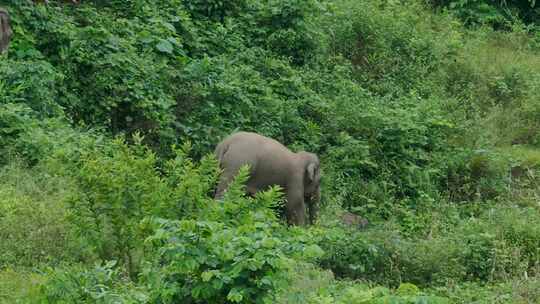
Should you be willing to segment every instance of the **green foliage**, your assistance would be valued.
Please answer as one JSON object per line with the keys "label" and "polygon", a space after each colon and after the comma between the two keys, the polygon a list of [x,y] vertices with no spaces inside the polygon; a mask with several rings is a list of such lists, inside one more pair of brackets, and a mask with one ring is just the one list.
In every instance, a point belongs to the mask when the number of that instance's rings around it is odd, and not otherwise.
{"label": "green foliage", "polygon": [[[445,155],[453,152],[450,147],[444,144],[444,140],[453,129],[452,124],[445,119],[439,109],[420,103],[414,104],[412,100],[404,100],[401,106],[410,110],[400,110],[392,106],[379,105],[367,99],[367,101],[342,100],[336,107],[336,117],[347,117],[345,112],[351,111],[359,113],[362,118],[354,121],[334,121],[332,127],[337,130],[347,130],[334,137],[326,161],[333,167],[331,172],[336,172],[336,192],[342,193],[345,205],[362,212],[372,212],[385,218],[394,212],[392,205],[400,201],[408,207],[419,205],[423,193],[431,193],[439,191],[432,184],[438,180],[442,180],[446,171],[446,165],[443,160]],[[331,133],[333,129],[325,128],[326,132]],[[352,164],[348,159],[355,159]]]}
{"label": "green foliage", "polygon": [[[141,144],[142,138],[134,136],[134,146],[129,146],[120,138],[107,143],[106,147],[94,146],[93,149],[83,150],[70,165],[71,172],[63,174],[71,174],[79,190],[70,199],[69,207],[71,220],[76,227],[78,234],[94,247],[99,257],[103,259],[119,259],[131,274],[138,271],[142,242],[148,230],[140,221],[147,216],[157,216],[173,219],[196,216],[198,211],[208,205],[211,201],[207,195],[215,183],[217,176],[217,166],[214,158],[206,157],[197,167],[188,157],[189,145],[185,145],[183,150],[176,150],[177,156],[164,164],[163,172],[159,171],[156,155],[145,146]],[[58,161],[66,160],[70,161],[70,155],[60,155],[50,162],[53,166],[59,166]]]}
{"label": "green foliage", "polygon": [[[359,282],[336,281],[326,273],[307,265],[300,264],[296,268],[296,272],[293,276],[293,281],[289,286],[280,292],[276,303],[385,303],[450,303],[447,298],[436,296],[433,294],[420,291],[415,285],[408,283],[402,284],[399,289],[393,290],[380,286],[374,286]],[[404,292],[406,288],[408,292]]]}
{"label": "green foliage", "polygon": [[[42,20],[53,11],[48,9],[32,10],[27,6],[18,7],[16,17],[36,36],[24,35],[46,59],[65,75],[64,89],[58,98],[75,122],[104,125],[112,132],[144,131],[146,140],[158,151],[173,155],[168,143],[191,141],[194,156],[201,157],[210,151],[219,139],[235,129],[255,131],[275,138],[287,145],[321,153],[330,168],[327,175],[336,182],[329,188],[343,193],[346,206],[359,212],[369,212],[387,219],[393,212],[392,204],[413,208],[423,192],[436,197],[436,181],[446,176],[443,157],[434,162],[438,153],[442,155],[453,153],[445,138],[457,132],[455,126],[445,117],[444,104],[438,98],[424,99],[438,92],[433,85],[435,70],[459,49],[457,26],[444,31],[444,35],[430,28],[432,23],[440,24],[448,20],[431,17],[429,22],[422,19],[429,14],[417,5],[401,13],[399,4],[388,4],[385,10],[372,3],[354,3],[324,4],[311,0],[298,1],[236,2],[210,2],[160,3],[157,11],[143,5],[126,4],[122,9],[138,11],[116,19],[121,3],[112,3],[102,12],[90,4],[74,11],[60,7],[61,15],[41,23],[26,20]],[[148,18],[149,24],[138,23],[137,14]],[[364,41],[360,51],[357,44],[357,36]],[[370,59],[364,65],[358,56]],[[344,56],[349,62],[335,57]]]}
{"label": "green foliage", "polygon": [[167,191],[171,192],[170,197],[166,197],[157,204],[154,205],[152,214],[165,218],[175,219],[184,218],[193,218],[197,216],[200,211],[213,203],[213,201],[209,195],[213,193],[219,172],[219,168],[215,157],[208,155],[204,156],[197,164],[189,157],[192,147],[188,141],[180,148],[174,148],[175,157],[168,160],[164,165],[163,172],[164,170],[166,187],[171,190],[161,189],[162,196]]}
{"label": "green foliage", "polygon": [[457,303],[461,304],[470,303],[488,304],[489,303],[515,303],[519,304],[534,303],[540,301],[540,280],[537,277],[518,279],[501,283],[486,284],[482,283],[463,283],[458,285],[439,287],[429,292],[444,296],[451,299],[452,303]]}
{"label": "green foliage", "polygon": [[73,225],[68,221],[69,212],[66,206],[67,202],[66,198],[75,191],[72,182],[69,178],[52,176],[42,168],[29,169],[21,166],[17,161],[10,165],[0,168],[0,240],[0,268],[11,267],[38,267],[45,264],[54,265],[60,262],[76,261],[89,258],[87,247],[79,238],[75,237]]}
{"label": "green foliage", "polygon": [[357,233],[347,233],[345,229],[331,229],[324,230],[320,245],[325,252],[320,264],[325,268],[332,269],[333,273],[338,277],[363,278],[373,275],[370,279],[375,279],[376,276],[386,277],[386,273],[383,273],[384,269],[390,262],[390,252],[388,252],[378,244],[372,243],[361,235]]}
{"label": "green foliage", "polygon": [[463,151],[451,158],[448,158],[447,169],[447,175],[443,182],[448,191],[450,201],[460,202],[488,200],[495,199],[508,189],[509,182],[507,178],[510,168],[510,160],[505,156],[494,151],[484,150],[478,150],[473,152]]}
{"label": "green foliage", "polygon": [[60,90],[58,83],[62,81],[62,75],[56,71],[48,62],[40,60],[0,60],[0,73],[2,77],[0,81],[0,149],[4,155],[0,157],[0,163],[7,161],[5,154],[20,154],[32,162],[42,157],[44,152],[50,144],[42,140],[51,129],[55,129],[62,124],[56,117],[62,117],[63,110],[56,98]]}
{"label": "green foliage", "polygon": [[250,229],[244,226],[236,229],[225,227],[222,223],[212,222],[181,221],[170,225],[163,224],[151,241],[163,243],[158,246],[158,260],[160,265],[157,269],[153,269],[147,274],[154,291],[152,296],[153,302],[168,303],[180,301],[186,301],[222,303],[228,302],[241,303],[254,303],[261,302],[264,296],[282,282],[281,273],[286,270],[290,262],[282,252],[283,242],[280,238],[271,235],[270,230],[262,223]]}
{"label": "green foliage", "polygon": [[[142,27],[137,23],[117,17],[110,11],[99,11],[95,7],[85,6],[79,10],[60,9],[56,7],[35,9],[33,3],[25,3],[16,6],[15,17],[16,24],[24,24],[33,35],[24,35],[23,29],[16,27],[29,42],[15,46],[15,56],[25,56],[29,53],[38,58],[45,56],[62,78],[61,87],[55,95],[55,105],[61,105],[74,122],[108,127],[110,131],[115,132],[140,130],[148,133],[164,131],[170,124],[173,116],[170,110],[174,103],[170,77],[174,77],[167,62],[181,56],[179,36],[172,25],[157,20]],[[153,34],[163,37],[161,39],[147,38]]]}
{"label": "green foliage", "polygon": [[[320,21],[328,33],[330,51],[333,55],[344,56],[353,64],[355,71],[354,79],[360,82],[375,93],[382,95],[390,94],[394,97],[412,94],[418,94],[423,97],[438,93],[430,76],[459,50],[460,46],[458,27],[456,23],[441,16],[435,16],[426,11],[424,7],[413,1],[408,3],[407,8],[398,2],[388,1],[381,6],[377,2],[365,1],[339,1],[334,4],[328,6],[328,11]],[[432,29],[436,26],[437,30]]]}
{"label": "green foliage", "polygon": [[121,138],[111,142],[107,148],[101,151],[83,151],[80,157],[79,164],[72,173],[80,192],[71,197],[70,206],[72,221],[77,227],[78,234],[86,239],[95,249],[101,259],[119,259],[127,268],[131,274],[136,270],[135,253],[140,247],[143,236],[139,223],[145,215],[152,214],[152,210],[157,210],[167,202],[174,199],[172,190],[156,170],[156,155],[140,144],[141,138],[135,137],[136,145],[131,149]]}
{"label": "green foliage", "polygon": [[[23,37],[24,43],[14,44],[13,49],[16,57],[46,58],[62,77],[61,88],[56,95],[56,104],[61,104],[74,122],[107,127],[112,133],[141,131],[149,135],[148,141],[157,144],[175,142],[171,129],[175,124],[176,109],[182,112],[194,106],[188,103],[196,96],[197,88],[176,86],[183,77],[181,72],[188,61],[187,54],[197,59],[207,55],[243,51],[250,47],[265,48],[281,57],[300,62],[307,62],[316,45],[307,19],[315,9],[316,1],[303,1],[292,3],[285,1],[270,1],[266,3],[251,3],[223,1],[207,2],[194,1],[153,4],[157,10],[144,3],[98,3],[98,6],[83,4],[74,10],[59,6],[35,9],[33,4],[13,1],[13,12],[16,32]],[[222,45],[216,45],[215,39],[221,39],[227,32],[232,36],[230,40],[222,41]],[[252,14],[243,13],[248,5]],[[198,21],[196,26],[192,24],[192,17]],[[223,52],[213,51],[224,46]],[[146,22],[140,22],[140,18],[145,18]],[[104,6],[110,9],[97,9]]]}
{"label": "green foliage", "polygon": [[[411,239],[402,237],[394,229],[388,228],[377,231],[358,232],[335,227],[325,229],[317,240],[325,253],[319,263],[324,267],[330,269],[338,276],[356,279],[367,279],[377,282],[395,284],[404,281],[422,285],[461,281],[496,281],[518,276],[524,273],[537,274],[539,260],[538,251],[538,226],[530,221],[530,217],[537,217],[537,211],[530,209],[521,209],[514,207],[501,207],[497,211],[486,205],[482,205],[483,211],[478,213],[477,218],[458,220],[444,229],[444,233],[438,232],[432,227],[432,234],[426,239]],[[449,215],[452,208],[448,208],[444,212]]]}
{"label": "green foliage", "polygon": [[43,283],[40,302],[47,303],[148,303],[148,297],[143,290],[134,286],[129,281],[125,281],[121,273],[114,266],[115,262],[109,262],[102,265],[96,264],[93,268],[78,265],[50,270],[47,281]]}
{"label": "green foliage", "polygon": [[0,111],[0,134],[4,134],[0,141],[3,147],[0,147],[1,154],[0,159],[0,163],[5,162],[9,162],[11,159],[20,158],[29,164],[34,165],[53,154],[64,154],[66,157],[77,158],[81,151],[86,149],[94,145],[96,141],[99,141],[102,137],[92,132],[82,132],[72,129],[65,121],[55,118],[40,120],[33,116],[35,113],[23,105],[11,104],[5,104]]}
{"label": "green foliage", "polygon": [[[151,287],[151,302],[168,303],[178,302],[247,303],[260,303],[269,301],[273,290],[283,286],[287,281],[286,273],[295,262],[294,257],[309,260],[317,257],[321,254],[319,248],[300,234],[296,236],[287,231],[280,225],[271,209],[279,199],[279,193],[274,189],[258,195],[254,198],[246,197],[242,189],[247,177],[247,170],[243,168],[228,190],[223,201],[210,203],[201,214],[202,219],[173,221],[160,219],[154,220],[155,232],[148,240],[155,255],[150,258],[151,264],[142,274],[143,281]],[[306,240],[305,245],[300,241]]]}
{"label": "green foliage", "polygon": [[207,18],[211,20],[224,22],[224,18],[229,16],[239,15],[237,14],[247,7],[247,1],[242,0],[228,1],[209,1],[192,0],[188,1],[185,1],[185,6],[192,14],[196,18]]}
{"label": "green foliage", "polygon": [[19,61],[2,59],[0,62],[0,73],[2,77],[0,80],[0,104],[23,104],[33,110],[36,116],[42,119],[47,117],[51,117],[61,115],[63,110],[56,99],[60,89],[63,78],[61,74],[56,71],[52,65],[45,61],[41,60],[23,60]]}
{"label": "green foliage", "polygon": [[[515,14],[529,24],[538,9],[522,9],[533,2],[438,1],[469,23],[504,25],[508,32],[465,26],[450,14],[430,11],[422,1],[321,1],[317,0],[213,1],[187,0],[149,1],[84,1],[76,6],[55,0],[43,5],[24,0],[9,0],[2,4],[11,11],[15,35],[9,53],[0,60],[0,238],[0,269],[0,301],[55,303],[207,303],[448,303],[439,294],[461,302],[518,300],[536,301],[536,277],[540,266],[538,212],[538,170],[540,66],[536,27],[507,22]],[[216,160],[209,154],[220,139],[238,128],[271,136],[296,151],[305,150],[320,154],[323,166],[323,207],[321,221],[314,227],[287,227],[277,214],[284,209],[282,191],[276,187],[250,198],[244,194],[248,174],[244,168],[221,202],[211,199],[219,172]],[[347,210],[370,219],[366,231],[343,223],[337,212]],[[24,277],[38,281],[42,290],[23,287]],[[535,278],[527,283],[519,282],[522,277]]]}
{"label": "green foliage", "polygon": [[27,271],[16,271],[11,268],[4,268],[0,273],[0,302],[9,303],[20,303],[37,302],[41,295],[40,290],[40,284],[43,282],[44,278],[41,274]]}
{"label": "green foliage", "polygon": [[465,24],[472,25],[488,24],[496,28],[506,27],[509,22],[519,19],[525,23],[529,23],[538,25],[538,19],[540,15],[538,4],[535,0],[514,0],[510,1],[498,0],[491,1],[483,0],[431,0],[430,2],[438,6],[442,6],[446,7],[457,15]]}
{"label": "green foliage", "polygon": [[[34,128],[38,123],[29,115],[32,111],[23,105],[5,103],[0,110],[0,130],[2,137],[0,137],[0,143],[2,147],[2,152],[6,153],[6,147],[15,146],[15,139],[26,132],[28,132]],[[6,159],[2,159],[4,162]]]}

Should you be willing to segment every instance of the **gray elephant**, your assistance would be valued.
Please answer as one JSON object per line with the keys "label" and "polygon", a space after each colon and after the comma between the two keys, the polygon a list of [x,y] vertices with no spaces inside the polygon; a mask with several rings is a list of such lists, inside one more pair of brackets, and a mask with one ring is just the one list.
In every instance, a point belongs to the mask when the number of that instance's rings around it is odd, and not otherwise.
{"label": "gray elephant", "polygon": [[294,153],[276,140],[252,132],[238,132],[230,135],[219,143],[214,151],[222,171],[215,198],[221,199],[225,190],[243,165],[250,164],[250,175],[246,184],[247,192],[252,195],[273,185],[280,185],[286,193],[286,216],[289,224],[298,225],[307,225],[306,204],[309,214],[309,222],[313,225],[317,213],[320,199],[320,184],[321,178],[319,158],[315,154],[303,151]]}

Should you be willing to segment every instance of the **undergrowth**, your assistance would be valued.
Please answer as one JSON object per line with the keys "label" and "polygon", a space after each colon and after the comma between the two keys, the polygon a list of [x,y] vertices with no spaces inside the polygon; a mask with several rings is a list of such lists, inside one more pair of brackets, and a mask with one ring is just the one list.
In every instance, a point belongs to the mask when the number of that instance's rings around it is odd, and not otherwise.
{"label": "undergrowth", "polygon": [[[387,1],[251,0],[83,1],[76,5],[54,0],[45,5],[23,0],[2,1],[12,17],[14,36],[8,53],[0,56],[0,301],[12,303],[531,303],[539,301],[538,275],[540,270],[539,139],[540,63],[536,4],[492,1]],[[323,168],[322,214],[315,226],[290,228],[279,215],[284,202],[282,189],[276,187],[252,197],[243,194],[248,171],[242,171],[221,203],[211,199],[220,170],[211,153],[221,138],[236,130],[254,131],[276,139],[294,150],[306,150],[319,154]],[[343,214],[362,217],[357,222],[343,221]]]}

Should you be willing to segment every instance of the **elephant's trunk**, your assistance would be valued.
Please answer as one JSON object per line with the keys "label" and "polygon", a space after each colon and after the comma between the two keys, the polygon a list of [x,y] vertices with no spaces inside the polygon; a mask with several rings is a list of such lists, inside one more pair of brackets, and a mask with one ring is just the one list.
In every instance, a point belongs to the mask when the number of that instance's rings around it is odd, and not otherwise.
{"label": "elephant's trunk", "polygon": [[314,224],[316,220],[318,212],[319,212],[319,206],[321,198],[321,191],[320,186],[319,186],[310,198],[309,205],[309,212],[310,224]]}

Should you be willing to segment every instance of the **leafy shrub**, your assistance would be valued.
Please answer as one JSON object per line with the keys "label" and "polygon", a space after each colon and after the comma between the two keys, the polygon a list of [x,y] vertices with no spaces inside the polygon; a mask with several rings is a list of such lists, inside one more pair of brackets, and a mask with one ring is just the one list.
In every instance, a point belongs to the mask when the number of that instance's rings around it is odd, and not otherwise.
{"label": "leafy shrub", "polygon": [[369,278],[373,280],[382,279],[388,276],[387,271],[387,267],[391,262],[391,252],[387,251],[381,244],[372,243],[361,234],[341,229],[334,228],[325,230],[319,244],[325,253],[321,259],[320,264],[323,268],[331,269],[336,276],[341,277],[347,277],[355,279],[360,278]]}
{"label": "leafy shrub", "polygon": [[185,2],[185,6],[192,14],[192,15],[198,19],[207,18],[211,20],[220,21],[224,22],[224,18],[232,15],[236,15],[244,9],[246,8],[247,1],[243,0],[227,1],[228,2],[216,1],[209,1],[191,0]]}
{"label": "leafy shrub", "polygon": [[352,120],[345,119],[334,121],[328,126],[322,125],[328,134],[337,134],[329,141],[331,145],[325,163],[331,164],[329,174],[336,174],[335,193],[345,194],[343,199],[345,206],[358,208],[357,211],[368,211],[387,219],[393,212],[393,207],[397,201],[413,208],[420,203],[421,198],[425,193],[434,196],[442,189],[434,187],[434,182],[443,178],[445,170],[444,156],[453,153],[452,147],[442,139],[453,132],[453,125],[445,119],[440,109],[426,104],[416,103],[406,99],[396,103],[412,111],[402,111],[392,105],[382,105],[370,98],[356,100],[339,99],[331,109],[330,117],[348,117],[345,112],[357,113],[356,119]]}
{"label": "leafy shrub", "polygon": [[40,290],[40,285],[44,279],[42,275],[27,271],[17,271],[9,267],[0,271],[0,301],[4,302],[13,303],[21,302],[25,301],[30,302],[36,302],[41,295]]}
{"label": "leafy shrub", "polygon": [[336,281],[329,277],[324,273],[305,265],[301,265],[292,284],[281,292],[279,297],[276,303],[431,303],[435,304],[450,303],[448,299],[443,297],[437,296],[431,292],[422,292],[415,285],[408,283],[401,284],[397,290],[391,290],[388,288],[380,286],[374,286],[358,282]]}
{"label": "leafy shrub", "polygon": [[[516,262],[521,267],[533,274],[538,273],[540,262],[540,248],[539,244],[540,240],[539,233],[540,226],[533,219],[537,210],[533,208],[522,208],[509,207],[505,208],[501,208],[492,215],[488,214],[491,218],[492,224],[496,224],[499,229],[500,237],[504,240],[509,251],[508,258]],[[521,269],[517,267],[515,272],[519,273]]]}
{"label": "leafy shrub", "polygon": [[0,73],[3,77],[0,80],[0,104],[22,104],[32,109],[35,116],[41,118],[61,116],[63,113],[63,109],[60,105],[57,100],[63,79],[63,75],[56,70],[52,65],[45,61],[41,60],[22,60],[18,61],[12,60],[2,60],[0,63]]}
{"label": "leafy shrub", "polygon": [[139,223],[145,215],[152,215],[152,210],[157,209],[163,205],[165,201],[172,200],[172,191],[157,171],[156,166],[156,156],[139,143],[141,139],[136,137],[136,144],[132,149],[120,139],[111,142],[107,149],[83,151],[80,157],[79,165],[75,164],[74,178],[80,192],[72,197],[70,203],[70,209],[72,213],[72,220],[75,225],[80,236],[85,238],[95,248],[100,258],[105,259],[118,259],[126,266],[129,272],[133,273],[136,269],[137,262],[133,260],[137,249],[139,249],[143,238]]}
{"label": "leafy shrub", "polygon": [[[259,60],[259,58],[271,56],[267,51],[252,49],[239,54],[194,60],[188,64],[182,77],[184,85],[189,88],[195,88],[193,94],[186,99],[177,113],[177,118],[182,122],[177,124],[178,133],[193,142],[195,155],[201,156],[212,150],[220,138],[236,129],[255,131],[275,138],[287,145],[301,140],[307,142],[302,135],[308,133],[313,125],[301,118],[301,111],[306,107],[310,96],[309,89],[302,85],[299,71],[292,69],[285,61],[277,59]],[[315,141],[318,136],[313,136]]]}
{"label": "leafy shrub", "polygon": [[[505,33],[487,30],[467,31],[449,14],[432,15],[419,1],[320,1],[316,0],[224,1],[85,1],[75,6],[52,0],[46,7],[28,1],[10,0],[5,3],[12,13],[16,38],[6,58],[0,64],[0,121],[1,164],[19,157],[42,170],[27,169],[38,190],[18,191],[19,186],[0,182],[0,226],[5,227],[4,238],[15,241],[1,245],[0,262],[10,266],[56,265],[61,258],[70,264],[47,273],[42,302],[205,302],[412,303],[445,301],[424,295],[417,286],[458,286],[466,281],[490,282],[537,274],[538,264],[537,210],[501,207],[513,186],[509,169],[516,164],[491,145],[538,144],[538,59],[527,30]],[[217,174],[215,159],[207,155],[222,136],[236,129],[255,131],[275,138],[295,150],[303,149],[319,153],[324,165],[324,199],[330,208],[345,208],[368,218],[373,229],[360,232],[331,225],[338,219],[327,213],[320,225],[306,229],[284,227],[273,212],[281,207],[277,188],[249,199],[243,192],[244,174],[220,204],[211,198]],[[332,279],[310,262],[331,270],[341,279],[366,280],[398,288],[394,290]],[[144,139],[110,140],[110,133],[137,133],[144,133]],[[72,262],[93,260],[94,256],[118,265],[78,266]],[[531,205],[536,208],[536,180],[528,177]],[[68,181],[69,192],[56,184],[46,191],[48,177],[52,183]],[[381,221],[390,221],[396,226],[382,227]],[[312,270],[305,276],[299,264]],[[475,6],[483,1],[460,1]],[[33,244],[46,248],[41,253]],[[171,144],[186,143],[179,149]]]}
{"label": "leafy shrub", "polygon": [[464,304],[474,302],[481,304],[496,303],[496,302],[505,303],[534,303],[540,301],[540,282],[536,276],[525,280],[521,279],[510,280],[506,282],[493,283],[489,284],[474,282],[464,282],[452,287],[448,286],[434,288],[428,292],[436,294],[449,298],[454,303]]}
{"label": "leafy shrub", "polygon": [[[100,258],[108,260],[113,259],[118,260],[132,274],[138,271],[142,257],[142,243],[148,232],[141,222],[146,216],[157,216],[170,219],[189,218],[196,217],[199,211],[213,201],[208,195],[213,188],[217,177],[217,167],[215,159],[206,156],[197,167],[188,156],[190,147],[188,143],[181,149],[175,149],[176,157],[162,163],[161,171],[155,154],[141,143],[142,137],[134,136],[134,143],[131,147],[121,138],[107,142],[106,146],[95,145],[77,152],[75,156],[68,154],[56,154],[49,162],[53,168],[58,167],[61,173],[71,175],[79,191],[69,198],[69,207],[73,224],[77,227],[78,234],[94,247]],[[57,162],[65,162],[63,166]]]}
{"label": "leafy shrub", "polygon": [[510,162],[507,157],[494,151],[486,150],[471,151],[461,151],[452,158],[448,158],[447,169],[446,168],[447,176],[442,181],[450,200],[455,202],[478,201],[495,199],[504,193],[509,185],[509,181],[507,178],[510,167]]}
{"label": "leafy shrub", "polygon": [[322,270],[314,264],[308,263],[298,262],[291,266],[291,269],[289,273],[290,279],[288,284],[282,288],[278,289],[275,293],[274,303],[311,303],[315,302],[315,298],[323,298],[323,295],[326,295],[328,287],[333,286],[337,283],[332,272],[328,270]]}
{"label": "leafy shrub", "polygon": [[324,232],[325,236],[320,239],[320,246],[325,252],[319,264],[326,269],[330,269],[340,278],[360,279],[385,284],[389,284],[397,287],[402,282],[410,282],[421,285],[444,283],[450,280],[462,277],[464,268],[459,257],[461,250],[453,240],[448,238],[438,238],[430,240],[407,239],[399,236],[396,232],[391,230],[366,232],[362,233],[357,231],[333,229]]}
{"label": "leafy shrub", "polygon": [[[459,36],[455,24],[441,16],[435,16],[426,12],[425,8],[417,2],[410,2],[406,8],[396,2],[388,2],[383,5],[368,1],[340,1],[327,7],[328,11],[320,21],[328,33],[330,53],[340,55],[350,60],[355,69],[355,79],[374,92],[381,95],[401,96],[416,93],[424,97],[437,93],[431,75],[435,74],[438,68],[446,63],[446,58],[452,58],[460,47]],[[439,29],[435,32],[430,25],[443,24],[446,30]]]}
{"label": "leafy shrub", "polygon": [[[11,104],[4,104],[0,110],[0,131],[2,136],[0,138],[0,145],[4,153],[8,153],[6,147],[12,147],[16,142],[17,137],[32,129],[32,126],[39,124],[30,116],[32,112],[29,108],[23,105]],[[6,159],[2,159],[4,162]]]}
{"label": "leafy shrub", "polygon": [[50,265],[71,261],[86,260],[92,257],[91,252],[84,242],[75,236],[73,226],[68,220],[67,197],[76,191],[70,179],[63,177],[53,177],[42,168],[27,169],[17,162],[13,163],[0,169],[0,240],[0,268],[11,267],[38,267],[45,264]]}
{"label": "leafy shrub", "polygon": [[[66,9],[35,9],[33,4],[24,4],[13,10],[18,22],[29,27],[36,36],[30,38],[34,44],[29,47],[46,57],[63,77],[62,89],[54,96],[56,105],[62,105],[73,121],[109,127],[112,132],[141,130],[147,132],[166,129],[172,118],[169,109],[174,103],[169,83],[164,77],[171,77],[164,56],[173,54],[180,44],[174,28],[168,28],[160,24],[150,31],[163,36],[163,44],[153,39],[147,40],[146,44],[140,46],[135,33],[147,36],[148,32],[138,28],[136,24],[124,19],[115,19],[114,14],[109,15],[105,11],[97,12],[96,8],[87,5],[79,12]],[[29,48],[22,44],[19,48]]]}
{"label": "leafy shrub", "polygon": [[[467,281],[498,281],[518,276],[526,272],[533,276],[537,273],[540,260],[538,254],[538,226],[530,220],[534,211],[512,207],[499,207],[498,210],[485,204],[476,213],[475,218],[457,219],[441,231],[433,227],[430,235],[426,238],[419,239],[417,235],[403,237],[392,227],[362,232],[334,227],[326,229],[317,239],[318,243],[325,252],[319,263],[325,268],[330,269],[339,277],[345,277],[353,279],[367,279],[371,281],[388,284],[397,284],[401,282],[410,282],[422,286]],[[443,214],[451,214],[451,209],[445,208]]]}
{"label": "leafy shrub", "polygon": [[208,222],[180,221],[175,227],[167,226],[162,226],[162,230],[158,230],[159,240],[164,242],[159,250],[159,261],[163,265],[153,271],[160,271],[158,275],[148,274],[150,278],[154,277],[152,284],[156,289],[153,295],[153,300],[163,302],[188,301],[210,301],[214,303],[234,302],[243,303],[249,303],[260,302],[265,295],[279,284],[281,273],[286,271],[289,262],[279,248],[283,245],[282,240],[264,231],[266,227],[262,224],[250,231],[241,232],[241,230],[228,229],[220,223],[214,222]]}
{"label": "leafy shrub", "polygon": [[488,24],[496,28],[505,28],[509,22],[513,21],[517,18],[526,23],[536,24],[540,13],[537,4],[534,0],[525,0],[505,1],[499,0],[495,1],[475,0],[432,0],[430,2],[439,7],[446,7],[456,14],[465,24],[472,25]]}
{"label": "leafy shrub", "polygon": [[278,55],[278,56],[286,58],[295,64],[301,65],[308,64],[318,52],[320,48],[317,38],[321,38],[320,33],[316,29],[313,20],[313,16],[320,11],[320,5],[317,1],[309,0],[296,0],[292,1],[274,0],[262,2],[260,5],[260,13],[251,18],[255,17],[251,23],[256,26],[251,28],[251,33],[255,42]]}
{"label": "leafy shrub", "polygon": [[34,165],[54,155],[63,155],[72,159],[77,159],[81,151],[87,150],[96,145],[103,137],[93,131],[83,131],[74,129],[61,118],[39,119],[34,115],[36,113],[23,104],[5,104],[0,110],[0,133],[2,137],[0,140],[2,155],[0,158],[0,163],[7,162],[15,158],[20,158],[29,164]]}
{"label": "leafy shrub", "polygon": [[213,155],[206,155],[198,162],[194,162],[190,155],[192,152],[192,147],[190,142],[186,142],[182,147],[178,148],[174,147],[175,157],[168,160],[163,164],[164,181],[170,192],[170,197],[162,199],[159,205],[153,205],[152,215],[171,219],[190,218],[196,218],[201,210],[203,210],[213,203],[213,195],[219,171],[219,167],[217,161]]}
{"label": "leafy shrub", "polygon": [[[414,31],[404,31],[411,26],[408,17],[416,16],[417,6],[409,9],[394,22],[394,15],[371,3],[362,4],[345,2],[338,5],[324,4],[311,0],[289,1],[206,3],[193,1],[180,4],[171,2],[155,3],[156,11],[139,5],[137,14],[148,19],[148,25],[138,22],[136,15],[119,13],[121,3],[97,3],[108,8],[101,11],[91,4],[74,10],[59,6],[54,8],[60,12],[55,18],[47,18],[53,11],[24,5],[14,9],[20,32],[29,31],[35,35],[24,34],[30,47],[43,55],[65,78],[57,98],[74,121],[106,126],[113,132],[143,131],[154,149],[172,155],[168,144],[191,140],[195,157],[201,157],[211,150],[219,138],[236,129],[255,131],[275,138],[289,146],[328,155],[324,163],[336,163],[328,172],[331,180],[340,181],[331,187],[344,189],[344,201],[350,208],[366,209],[386,218],[392,214],[391,205],[408,197],[414,202],[420,192],[431,193],[438,191],[428,184],[445,173],[428,165],[433,152],[449,152],[445,137],[455,131],[442,114],[443,107],[437,99],[423,101],[422,96],[430,95],[423,80],[456,48],[453,29],[444,33],[451,38],[443,40],[424,23],[412,27]],[[367,75],[360,70],[355,60],[356,34],[366,38],[364,48],[368,57],[376,53],[382,56],[368,70],[380,70],[384,78]],[[390,92],[395,99],[376,97],[371,92],[381,95]],[[128,2],[122,9],[131,10],[137,5]],[[394,13],[400,8],[393,4],[388,7]],[[397,45],[407,52],[393,52]],[[350,160],[346,163],[341,161],[344,155]],[[327,43],[336,48],[329,52]],[[354,11],[358,16],[347,16]]]}
{"label": "leafy shrub", "polygon": [[125,279],[115,266],[115,262],[109,262],[102,264],[97,264],[93,267],[77,265],[53,269],[48,270],[48,279],[41,285],[41,301],[45,303],[113,303],[148,303],[148,297],[145,290],[135,286]]}
{"label": "leafy shrub", "polygon": [[254,199],[244,196],[243,188],[248,176],[247,170],[243,169],[228,190],[222,202],[217,206],[215,202],[201,211],[201,219],[176,221],[158,220],[153,221],[157,227],[154,234],[148,240],[155,255],[151,260],[151,266],[143,271],[143,280],[150,286],[152,302],[172,303],[177,301],[224,303],[262,303],[272,296],[272,291],[286,284],[288,270],[293,265],[295,257],[308,260],[320,255],[320,248],[306,240],[306,245],[302,244],[279,224],[275,215],[271,210],[280,195],[275,189],[257,195]]}

